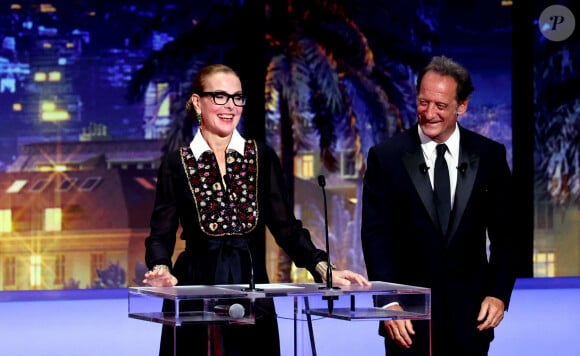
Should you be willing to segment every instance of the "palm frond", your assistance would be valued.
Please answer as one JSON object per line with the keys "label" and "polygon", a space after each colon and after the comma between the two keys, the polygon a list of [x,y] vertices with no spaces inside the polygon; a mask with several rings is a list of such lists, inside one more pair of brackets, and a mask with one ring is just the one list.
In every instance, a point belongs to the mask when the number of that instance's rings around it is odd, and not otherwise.
{"label": "palm frond", "polygon": [[305,32],[309,33],[316,42],[323,47],[323,51],[336,60],[363,72],[369,72],[373,66],[373,57],[366,38],[355,23],[346,14],[340,6],[334,6],[330,9],[318,10],[313,10],[309,12],[305,22]]}

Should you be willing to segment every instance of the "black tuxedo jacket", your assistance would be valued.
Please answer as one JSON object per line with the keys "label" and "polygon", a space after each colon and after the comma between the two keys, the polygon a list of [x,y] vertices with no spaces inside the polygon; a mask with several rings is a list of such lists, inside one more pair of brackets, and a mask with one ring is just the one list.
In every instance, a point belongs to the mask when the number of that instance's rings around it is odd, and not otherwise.
{"label": "black tuxedo jacket", "polygon": [[[427,169],[422,152],[417,125],[369,149],[363,191],[362,246],[369,279],[431,288],[431,314],[434,338],[439,330],[457,328],[474,329],[481,303],[485,296],[493,296],[500,299],[508,306],[515,279],[514,264],[512,183],[504,146],[460,126],[460,150],[455,199],[447,236],[442,236],[438,228],[433,192]],[[382,305],[396,300],[406,309],[422,302],[406,296],[386,296],[377,302]],[[491,329],[487,339],[494,338]],[[489,236],[489,251],[486,240]]]}

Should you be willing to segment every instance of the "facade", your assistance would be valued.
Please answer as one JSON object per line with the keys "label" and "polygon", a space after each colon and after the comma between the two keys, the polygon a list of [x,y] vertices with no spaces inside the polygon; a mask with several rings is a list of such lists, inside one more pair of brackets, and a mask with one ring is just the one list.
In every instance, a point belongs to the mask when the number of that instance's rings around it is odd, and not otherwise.
{"label": "facade", "polygon": [[144,240],[149,230],[148,224],[154,199],[156,174],[161,152],[161,142],[152,140],[135,141],[109,141],[29,144],[21,148],[21,153],[7,172],[0,174],[0,258],[2,269],[0,276],[0,290],[17,290],[122,287],[140,282],[140,277],[143,270]]}

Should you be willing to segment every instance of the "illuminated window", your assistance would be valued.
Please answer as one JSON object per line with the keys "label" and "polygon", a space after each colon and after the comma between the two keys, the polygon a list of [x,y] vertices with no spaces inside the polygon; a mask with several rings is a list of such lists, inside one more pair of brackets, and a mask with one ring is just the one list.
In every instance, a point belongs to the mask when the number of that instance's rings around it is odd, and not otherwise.
{"label": "illuminated window", "polygon": [[52,4],[48,3],[41,3],[40,6],[40,10],[42,13],[55,12],[56,12],[56,9]]}
{"label": "illuminated window", "polygon": [[294,171],[295,169],[294,176],[306,179],[314,177],[314,156],[311,154],[304,154],[295,156],[294,160]]}
{"label": "illuminated window", "polygon": [[52,101],[41,101],[40,106],[41,104],[41,111],[44,112],[52,111],[56,110],[56,103]]}
{"label": "illuminated window", "polygon": [[32,290],[41,286],[42,278],[42,259],[40,255],[31,255],[30,258],[30,286]]}
{"label": "illuminated window", "polygon": [[11,209],[0,209],[0,232],[12,232],[12,213]]}
{"label": "illuminated window", "polygon": [[41,115],[41,120],[44,121],[49,122],[68,121],[70,118],[70,114],[65,110],[54,110],[56,111],[48,112],[43,112]]}
{"label": "illuminated window", "polygon": [[533,257],[534,271],[534,277],[556,277],[556,253],[552,251],[547,251],[545,252],[535,252]]}
{"label": "illuminated window", "polygon": [[16,258],[13,256],[9,256],[4,258],[3,265],[3,282],[4,286],[14,286],[16,283]]}
{"label": "illuminated window", "polygon": [[12,108],[13,111],[18,112],[22,111],[23,108],[21,103],[13,103]]}
{"label": "illuminated window", "polygon": [[61,80],[62,76],[61,72],[55,71],[53,71],[48,73],[48,81],[53,82],[57,82]]}
{"label": "illuminated window", "polygon": [[64,284],[65,280],[65,274],[66,270],[65,266],[66,264],[66,260],[65,255],[57,255],[55,261],[54,272],[55,270],[55,279],[54,283],[57,284]]}
{"label": "illuminated window", "polygon": [[168,83],[164,82],[166,83],[158,83],[156,84],[157,94],[156,101],[158,104],[163,97],[165,93],[169,86]]}
{"label": "illuminated window", "polygon": [[61,208],[46,208],[44,211],[44,231],[62,231],[62,212]]}
{"label": "illuminated window", "polygon": [[41,121],[49,121],[53,122],[58,121],[65,121],[70,119],[69,113],[65,110],[58,109],[56,103],[52,101],[43,101],[40,103]]}
{"label": "illuminated window", "polygon": [[302,169],[302,177],[305,178],[310,178],[314,177],[314,156],[312,155],[304,155],[302,158],[302,165],[301,163]]}
{"label": "illuminated window", "polygon": [[156,83],[156,101],[159,105],[157,115],[159,117],[166,117],[170,116],[170,99],[168,95],[165,95],[169,87],[168,83]]}
{"label": "illuminated window", "polygon": [[28,180],[17,179],[7,188],[6,193],[16,193],[20,192],[22,188],[26,185],[27,181]]}
{"label": "illuminated window", "polygon": [[66,47],[70,49],[75,47],[75,44],[72,42],[68,42],[66,45]]}
{"label": "illuminated window", "polygon": [[34,74],[34,81],[38,82],[42,82],[47,80],[47,74],[43,72],[38,72]]}
{"label": "illuminated window", "polygon": [[158,114],[159,117],[165,117],[170,116],[170,103],[171,101],[168,95],[163,101],[159,107]]}

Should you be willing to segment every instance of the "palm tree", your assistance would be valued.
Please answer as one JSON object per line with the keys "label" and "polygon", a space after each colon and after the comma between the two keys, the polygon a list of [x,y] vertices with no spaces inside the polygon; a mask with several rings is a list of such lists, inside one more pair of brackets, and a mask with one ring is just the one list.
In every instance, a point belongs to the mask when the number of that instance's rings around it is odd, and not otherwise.
{"label": "palm tree", "polygon": [[[294,172],[293,166],[294,156],[301,150],[312,151],[317,143],[324,169],[331,173],[337,171],[337,157],[340,151],[348,150],[355,161],[358,174],[356,181],[358,202],[361,196],[365,157],[369,147],[396,132],[409,126],[413,119],[412,99],[414,95],[412,69],[408,64],[398,62],[386,52],[381,52],[382,56],[377,59],[365,35],[348,15],[339,1],[287,1],[287,9],[277,8],[284,13],[278,16],[273,10],[270,15],[272,24],[267,35],[268,49],[271,53],[266,80],[266,126],[271,129],[268,133],[269,142],[279,149],[286,172]],[[288,280],[290,272],[290,261],[281,250],[278,256],[279,279]],[[345,238],[339,239],[335,236],[334,245],[357,249],[357,245]],[[352,269],[365,272],[361,255],[349,261]],[[353,230],[359,232],[360,204],[356,205]],[[292,186],[293,176],[288,176],[288,185]],[[371,2],[375,9],[378,2]]]}
{"label": "palm tree", "polygon": [[[173,125],[165,138],[165,151],[174,149],[192,140],[194,122],[187,120],[184,108],[191,92],[190,84],[196,72],[205,65],[218,62],[228,64],[241,73],[253,72],[248,69],[248,63],[255,62],[254,53],[250,53],[243,47],[250,43],[255,43],[257,39],[249,37],[247,23],[252,16],[249,12],[254,10],[255,2],[243,4],[232,1],[214,0],[210,3],[208,12],[201,19],[197,19],[198,14],[190,8],[185,7],[173,12],[173,16],[159,14],[152,20],[157,25],[146,28],[149,32],[141,30],[140,37],[151,37],[154,30],[161,31],[165,28],[171,26],[176,17],[189,16],[194,19],[191,27],[186,29],[173,40],[164,45],[162,49],[151,52],[139,70],[134,73],[127,89],[126,99],[131,103],[141,102],[149,85],[158,82],[169,83],[164,93],[160,93],[159,104],[166,97],[172,97],[171,113]],[[251,103],[245,109],[245,116],[263,105]]]}
{"label": "palm tree", "polygon": [[549,202],[558,209],[564,210],[568,207],[580,206],[580,136],[578,112],[580,105],[580,99],[578,86],[580,78],[572,68],[572,53],[580,51],[580,43],[570,43],[557,47],[551,46],[542,41],[538,41],[539,45],[537,50],[534,70],[535,74],[534,100],[536,104],[534,142],[534,146],[536,161],[534,165],[536,169],[535,175],[536,195],[540,203]]}

